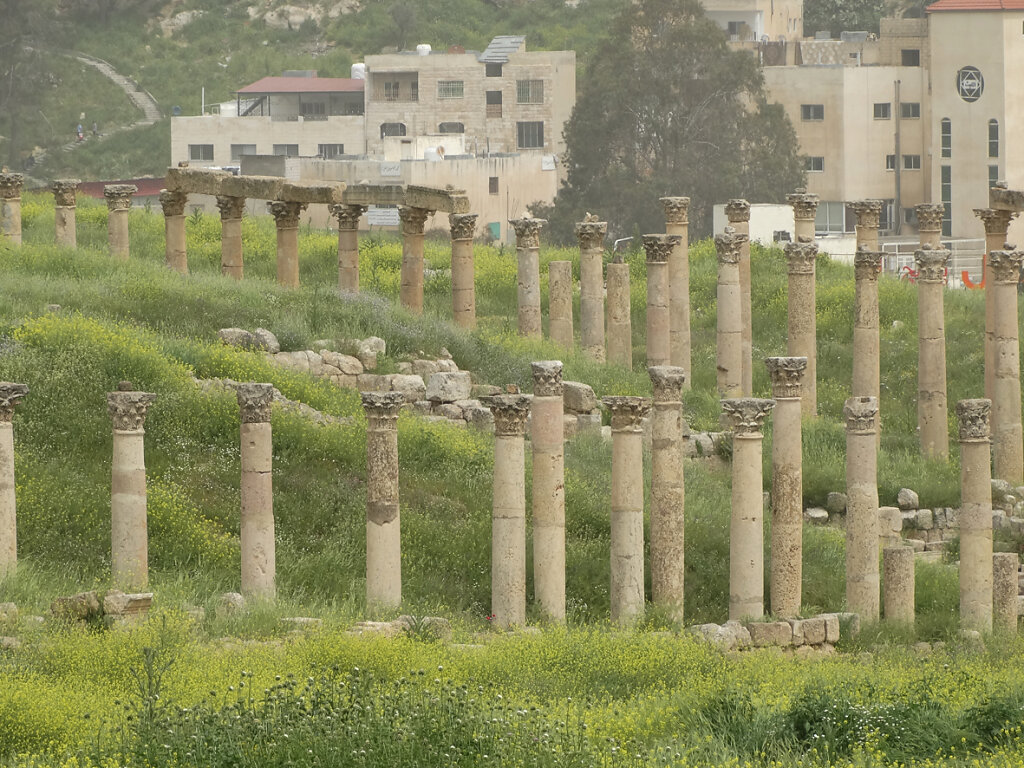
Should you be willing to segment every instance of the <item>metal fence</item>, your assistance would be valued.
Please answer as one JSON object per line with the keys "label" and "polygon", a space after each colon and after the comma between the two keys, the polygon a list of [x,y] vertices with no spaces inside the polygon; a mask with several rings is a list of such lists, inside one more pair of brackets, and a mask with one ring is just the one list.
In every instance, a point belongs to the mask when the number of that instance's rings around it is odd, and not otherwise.
{"label": "metal fence", "polygon": [[[951,288],[977,288],[984,278],[985,239],[945,239],[941,241],[942,247],[950,251],[951,255],[947,275],[947,286]],[[883,253],[883,272],[897,276],[901,279],[916,280],[914,253],[919,247],[918,242],[907,242],[885,243],[882,247]]]}

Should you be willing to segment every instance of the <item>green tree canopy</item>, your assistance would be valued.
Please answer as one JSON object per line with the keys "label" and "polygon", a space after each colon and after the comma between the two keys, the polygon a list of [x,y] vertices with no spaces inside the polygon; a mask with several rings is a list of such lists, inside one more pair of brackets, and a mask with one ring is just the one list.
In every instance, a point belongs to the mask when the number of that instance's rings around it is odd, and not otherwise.
{"label": "green tree canopy", "polygon": [[[881,19],[886,13],[888,9],[886,0],[807,0],[804,5],[804,34],[809,37],[820,31],[829,31],[834,38],[844,31],[865,31],[878,33]],[[913,0],[906,0],[906,6],[924,4]]]}
{"label": "green tree canopy", "polygon": [[607,219],[614,233],[663,232],[664,218],[659,196],[688,194],[691,198],[690,227],[699,235],[710,233],[712,206],[735,196],[759,202],[780,201],[804,180],[795,133],[782,108],[766,102],[763,79],[754,55],[729,49],[725,34],[705,16],[698,0],[639,0],[626,6],[586,66],[575,109],[565,129],[567,176],[553,209],[535,205],[534,212],[549,217],[552,237],[569,240],[572,224],[590,210]]}

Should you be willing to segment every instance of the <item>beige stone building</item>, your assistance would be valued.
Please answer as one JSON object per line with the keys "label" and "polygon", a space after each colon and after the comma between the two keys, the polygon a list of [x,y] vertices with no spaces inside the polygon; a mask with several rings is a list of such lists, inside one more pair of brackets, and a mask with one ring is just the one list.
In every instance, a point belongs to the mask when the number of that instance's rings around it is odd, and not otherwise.
{"label": "beige stone building", "polygon": [[773,42],[799,40],[803,34],[803,0],[709,0],[704,4],[706,14],[727,32],[733,42]]}

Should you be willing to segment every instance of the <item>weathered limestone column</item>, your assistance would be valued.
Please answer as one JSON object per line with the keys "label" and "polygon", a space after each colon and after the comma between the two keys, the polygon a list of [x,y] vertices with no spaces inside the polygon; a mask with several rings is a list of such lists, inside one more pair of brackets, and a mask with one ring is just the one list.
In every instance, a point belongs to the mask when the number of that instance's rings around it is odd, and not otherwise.
{"label": "weathered limestone column", "polygon": [[770,357],[765,360],[776,404],[773,416],[770,548],[770,604],[772,613],[786,618],[799,615],[802,598],[802,531],[803,523],[801,394],[802,380],[808,363],[805,357]]}
{"label": "weathered limestone column", "polygon": [[725,232],[715,237],[718,261],[716,358],[717,384],[720,397],[731,398],[740,396],[742,391],[742,300],[739,279],[739,268],[740,252],[745,236],[739,234],[731,227],[726,227]]}
{"label": "weathered limestone column", "polygon": [[368,606],[391,608],[399,606],[402,598],[400,517],[399,502],[399,471],[397,419],[405,398],[398,392],[364,392],[361,396],[367,419],[367,460],[366,581],[366,600]]}
{"label": "weathered limestone column", "polygon": [[608,362],[632,369],[632,336],[631,313],[630,268],[628,264],[621,261],[621,255],[617,255],[607,267],[607,358]]}
{"label": "weathered limestone column", "polygon": [[680,241],[680,237],[676,235],[653,234],[643,236],[643,245],[646,251],[647,293],[646,322],[646,355],[648,366],[660,366],[669,365],[671,358],[670,333],[670,288],[669,257]]}
{"label": "weathered limestone column", "polygon": [[879,251],[878,241],[882,201],[869,199],[854,202],[849,204],[856,216],[856,245],[858,252],[863,248],[873,252]]}
{"label": "weathered limestone column", "polygon": [[987,262],[987,255],[996,250],[1002,250],[1006,242],[1009,224],[1018,214],[1014,212],[986,208],[982,209],[974,209],[974,214],[982,220],[985,230],[986,253],[984,275],[983,279],[985,296],[985,397],[994,401],[995,358],[994,353],[995,346],[994,337],[994,293]]}
{"label": "weathered limestone column", "polygon": [[516,232],[518,301],[518,330],[521,336],[542,336],[539,259],[540,230],[547,222],[543,219],[526,217],[510,221]]}
{"label": "weathered limestone column", "polygon": [[990,431],[991,400],[983,399],[960,400],[956,405],[961,455],[961,486],[962,502],[959,516],[960,534],[960,617],[963,628],[987,632],[993,628],[993,545]]}
{"label": "weathered limestone column", "polygon": [[[882,253],[871,249],[869,242],[860,244],[854,258],[855,272],[855,305],[854,309],[852,394],[856,397],[874,397],[880,406],[880,348],[878,278],[881,268]],[[876,415],[876,443],[880,442],[880,408]],[[877,230],[873,230],[877,244]],[[858,223],[858,234],[862,227]],[[859,221],[863,218],[858,214]]]}
{"label": "weathered limestone column", "polygon": [[624,626],[634,624],[644,613],[644,536],[643,523],[644,501],[642,455],[643,419],[651,410],[651,401],[645,398],[626,396],[611,396],[602,398],[603,405],[611,411],[612,447],[611,534],[611,568],[610,591],[611,621]]}
{"label": "weathered limestone column", "polygon": [[601,361],[605,360],[605,329],[603,245],[607,230],[607,222],[598,221],[596,216],[587,213],[585,221],[576,224],[575,231],[579,243],[580,253],[581,299],[581,345],[585,354],[595,360]]}
{"label": "weathered limestone column", "polygon": [[532,363],[534,390],[531,409],[533,552],[535,597],[542,610],[552,620],[565,621],[565,499],[563,402],[562,363],[558,361],[541,361]]}
{"label": "weathered limestone column", "polygon": [[816,382],[816,302],[815,265],[818,248],[812,239],[800,239],[785,244],[784,251],[787,262],[788,282],[787,313],[787,355],[807,357],[807,367],[803,385],[801,403],[804,417],[813,417],[817,415]]}
{"label": "weathered limestone column", "polygon": [[358,228],[360,220],[368,207],[364,205],[339,203],[330,205],[330,213],[338,219],[338,290],[344,293],[359,293],[359,261]]}
{"label": "weathered limestone column", "polygon": [[733,435],[730,541],[730,595],[729,620],[763,617],[764,613],[763,518],[762,431],[764,420],[775,404],[773,400],[748,398],[722,400],[722,407]]}
{"label": "weathered limestone column", "polygon": [[414,314],[423,314],[424,261],[424,228],[426,220],[433,212],[426,209],[407,206],[399,206],[402,236],[402,251],[400,294],[400,304]]}
{"label": "weathered limestone column", "polygon": [[[244,263],[242,241],[242,219],[247,198],[242,197],[223,195],[217,195],[215,201],[220,212],[222,229],[221,242],[221,274],[238,280],[243,279]],[[279,227],[278,232],[278,242],[280,247],[281,237],[281,232]]]}
{"label": "weathered limestone column", "polygon": [[1007,553],[999,552],[993,554],[993,630],[998,633],[1009,634],[1016,634],[1018,630],[1018,571],[1019,555],[1014,552]]}
{"label": "weathered limestone column", "polygon": [[915,619],[915,557],[914,550],[907,546],[885,547],[883,553],[884,584],[883,588],[884,616],[887,622],[912,625]]}
{"label": "weathered limestone column", "polygon": [[273,398],[273,386],[268,383],[241,383],[236,389],[240,412],[241,515],[240,536],[241,560],[241,589],[243,593],[271,599],[275,597],[276,553],[272,482],[272,445],[271,406]]}
{"label": "weathered limestone column", "polygon": [[944,290],[946,282],[945,272],[950,253],[945,250],[917,250],[915,254],[918,288],[918,323],[919,345],[918,382],[918,422],[922,454],[929,458],[944,460],[948,458],[948,442],[944,316]]}
{"label": "weathered limestone column", "polygon": [[449,215],[452,246],[452,288],[453,320],[457,326],[468,329],[476,329],[475,284],[475,273],[473,239],[476,228],[477,214],[453,214]]}
{"label": "weathered limestone column", "polygon": [[738,234],[746,237],[740,245],[739,276],[741,307],[742,338],[741,349],[741,364],[742,396],[751,397],[753,392],[752,387],[752,318],[751,273],[749,233],[750,203],[743,199],[732,199],[725,205],[725,211],[730,224]]}
{"label": "weathered limestone column", "polygon": [[530,398],[526,395],[497,395],[484,399],[485,404],[491,408],[495,421],[495,433],[492,520],[492,623],[501,629],[524,625],[526,621],[526,557],[525,468],[524,436],[526,423],[530,410]]}
{"label": "weathered limestone column", "polygon": [[51,187],[55,198],[55,242],[59,247],[77,248],[77,227],[76,223],[77,191],[80,181],[76,179],[62,179],[54,181]]}
{"label": "weathered limestone column", "polygon": [[268,209],[275,219],[277,239],[277,282],[287,287],[299,287],[298,227],[300,215],[307,207],[306,203],[279,200],[268,202]]}
{"label": "weathered limestone column", "polygon": [[985,288],[993,307],[992,350],[993,354],[992,443],[995,476],[1017,486],[1024,480],[1024,435],[1022,431],[1017,284],[1024,255],[1024,251],[1008,249],[990,251],[987,260],[989,285]]}
{"label": "weathered limestone column", "polygon": [[118,184],[104,186],[104,195],[106,199],[108,208],[108,236],[111,255],[121,260],[128,260],[130,252],[129,225],[129,212],[132,206],[132,197],[137,190],[136,185]]}
{"label": "weathered limestone column", "polygon": [[940,203],[936,204],[916,204],[915,209],[918,225],[920,250],[933,250],[941,248],[941,237],[942,221],[944,214],[944,205]]}
{"label": "weathered limestone column", "polygon": [[680,236],[680,242],[674,247],[669,259],[670,303],[670,329],[671,365],[681,367],[685,375],[683,389],[689,389],[691,385],[691,351],[688,242],[688,209],[690,202],[690,197],[665,197],[660,199],[665,211],[666,225],[666,233]]}
{"label": "weathered limestone column", "polygon": [[549,334],[551,339],[563,348],[572,350],[574,344],[573,317],[573,296],[572,263],[568,261],[550,261],[549,266]]}
{"label": "weathered limestone column", "polygon": [[0,582],[6,576],[14,573],[17,561],[17,538],[14,451],[12,419],[15,407],[28,393],[28,386],[20,383],[0,382]]}
{"label": "weathered limestone column", "polygon": [[801,242],[805,237],[807,242],[814,242],[816,213],[819,202],[819,195],[807,193],[805,189],[797,189],[794,193],[788,194],[785,199],[794,209],[794,233],[793,242]]}
{"label": "weathered limestone column", "polygon": [[9,243],[15,245],[22,245],[21,199],[21,192],[24,178],[23,174],[0,171],[0,236]]}
{"label": "weathered limestone column", "polygon": [[653,385],[651,510],[650,515],[651,539],[650,543],[652,598],[654,604],[665,609],[673,620],[682,622],[684,615],[684,488],[681,391],[686,377],[682,367],[666,366],[652,366],[647,369]]}
{"label": "weathered limestone column", "polygon": [[129,382],[120,382],[118,391],[107,394],[108,411],[113,422],[111,513],[112,523],[111,553],[112,581],[117,587],[143,588],[148,583],[148,547],[146,477],[144,454],[144,423],[149,406],[156,398],[156,394],[133,391]]}
{"label": "weathered limestone column", "polygon": [[877,448],[874,429],[878,401],[872,397],[854,397],[847,400],[843,410],[847,431],[846,450],[847,511],[846,524],[846,598],[848,610],[858,613],[864,621],[877,621],[879,617],[879,535],[877,479]]}
{"label": "weathered limestone column", "polygon": [[187,194],[179,191],[170,191],[165,189],[160,192],[159,199],[164,216],[165,226],[165,264],[173,270],[183,274],[188,274],[187,253],[186,219],[184,213],[187,202]]}

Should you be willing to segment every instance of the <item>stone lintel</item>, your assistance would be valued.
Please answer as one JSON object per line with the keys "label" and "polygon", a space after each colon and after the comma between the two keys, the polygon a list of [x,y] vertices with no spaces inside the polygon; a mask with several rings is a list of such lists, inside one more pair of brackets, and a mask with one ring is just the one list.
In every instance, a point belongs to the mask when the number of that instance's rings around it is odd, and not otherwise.
{"label": "stone lintel", "polygon": [[813,274],[818,250],[817,244],[810,240],[800,239],[799,241],[785,243],[784,250],[789,274]]}
{"label": "stone lintel", "polygon": [[156,394],[137,391],[116,391],[107,394],[108,411],[113,421],[113,428],[118,431],[142,431],[149,405],[156,399]]}
{"label": "stone lintel", "polygon": [[808,362],[807,357],[797,356],[766,357],[765,362],[771,382],[773,397],[777,399],[784,398],[800,398],[803,378]]}
{"label": "stone lintel", "polygon": [[476,223],[478,218],[478,214],[466,213],[451,213],[448,218],[452,240],[472,240],[476,231]]}
{"label": "stone lintel", "polygon": [[518,219],[508,220],[516,231],[517,247],[531,248],[539,247],[540,239],[540,231],[547,222],[546,220],[528,216]]}
{"label": "stone lintel", "polygon": [[581,250],[588,250],[596,248],[603,248],[604,241],[607,233],[607,222],[603,221],[599,221],[597,216],[593,214],[587,213],[583,222],[576,223],[574,229]]}
{"label": "stone lintel", "polygon": [[121,210],[130,210],[132,202],[132,196],[139,190],[135,185],[125,184],[105,185],[103,192],[107,202],[108,209],[112,211]]}
{"label": "stone lintel", "polygon": [[77,200],[77,193],[78,187],[81,182],[77,179],[58,179],[53,182],[51,188],[55,198],[55,205],[63,207],[72,207],[76,206]]}
{"label": "stone lintel", "polygon": [[29,390],[28,386],[22,383],[4,382],[0,382],[0,422],[11,422],[15,406],[28,394]]}
{"label": "stone lintel", "polygon": [[642,422],[643,418],[647,416],[652,407],[652,401],[647,398],[632,396],[605,396],[601,400],[602,405],[611,411],[611,427],[613,432],[642,432]]}
{"label": "stone lintel", "polygon": [[957,402],[956,411],[959,428],[959,441],[964,442],[989,442],[990,434],[991,399],[965,399]]}
{"label": "stone lintel", "polygon": [[237,176],[229,175],[221,181],[217,194],[257,200],[271,201],[288,199],[284,193],[286,182],[284,178],[268,176]]}
{"label": "stone lintel", "polygon": [[1006,188],[992,187],[989,191],[989,206],[994,209],[1007,211],[1018,212],[1024,210],[1024,191],[1004,189]]}
{"label": "stone lintel", "polygon": [[214,196],[221,193],[220,186],[225,179],[238,178],[224,171],[182,167],[172,167],[167,170],[165,185],[168,190],[183,192],[187,194],[204,194]]}
{"label": "stone lintel", "polygon": [[343,193],[343,203],[351,205],[360,205],[364,206],[377,205],[392,205],[399,206],[405,204],[405,187],[395,184],[354,184],[346,187]]}
{"label": "stone lintel", "polygon": [[184,215],[184,211],[187,203],[188,196],[184,192],[162,189],[159,195],[159,201],[164,215],[168,217]]}
{"label": "stone lintel", "polygon": [[750,218],[750,203],[744,199],[730,199],[725,206],[725,212],[729,222],[733,223],[748,222]]}
{"label": "stone lintel", "polygon": [[399,412],[406,401],[403,392],[383,391],[361,392],[361,400],[368,419],[373,422],[372,426],[387,428],[395,428]]}
{"label": "stone lintel", "polygon": [[534,396],[541,397],[561,397],[563,393],[563,362],[555,360],[531,362],[531,367],[534,384]]}
{"label": "stone lintel", "polygon": [[719,263],[738,263],[740,258],[740,248],[748,239],[747,235],[739,233],[731,226],[726,226],[723,232],[715,236],[714,240],[716,248]]}
{"label": "stone lintel", "polygon": [[482,403],[491,409],[495,422],[495,434],[499,436],[515,437],[524,435],[527,419],[529,415],[532,399],[529,395],[517,394],[505,394],[482,398]]}
{"label": "stone lintel", "polygon": [[447,213],[469,213],[469,201],[465,191],[452,188],[443,188],[419,185],[406,185],[403,203],[408,206]]}
{"label": "stone lintel", "polygon": [[295,182],[285,182],[278,198],[285,200],[310,204],[321,204],[330,205],[342,202],[345,184],[341,182],[324,183],[320,184]]}
{"label": "stone lintel", "polygon": [[0,173],[0,198],[7,199],[11,199],[20,198],[22,188],[24,180],[24,174],[4,171]]}
{"label": "stone lintel", "polygon": [[676,366],[648,366],[647,371],[652,382],[653,392],[653,400],[655,404],[668,403],[674,404],[681,403],[681,392],[686,379],[684,368]]}
{"label": "stone lintel", "polygon": [[843,413],[847,431],[856,434],[875,434],[875,421],[878,410],[878,402],[876,398],[871,396],[859,396],[846,399],[843,409]]}
{"label": "stone lintel", "polygon": [[1005,284],[1015,284],[1019,281],[1021,265],[1024,260],[1024,251],[1014,249],[1011,245],[1007,243],[1007,250],[991,250],[987,259],[987,266],[992,271],[994,282]]}
{"label": "stone lintel", "polygon": [[917,282],[932,283],[946,283],[946,270],[951,252],[944,249],[935,250],[927,248],[915,251],[915,266],[918,273]]}
{"label": "stone lintel", "polygon": [[658,199],[664,207],[666,222],[669,224],[688,224],[688,210],[691,200],[689,197],[681,196],[669,196]]}
{"label": "stone lintel", "polygon": [[274,391],[273,385],[269,383],[260,383],[246,382],[237,384],[235,388],[240,409],[241,421],[245,423],[262,423],[269,422],[271,418],[271,407]]}
{"label": "stone lintel", "polygon": [[775,401],[770,399],[752,398],[737,398],[721,400],[723,410],[735,435],[740,436],[761,436],[765,418],[775,405]]}
{"label": "stone lintel", "polygon": [[648,262],[661,263],[667,263],[669,258],[676,246],[680,245],[682,241],[681,235],[656,234],[645,234],[642,239],[643,246],[645,250]]}
{"label": "stone lintel", "polygon": [[923,203],[915,206],[915,210],[917,218],[919,231],[934,232],[941,231],[942,221],[945,211],[944,205],[940,203]]}

